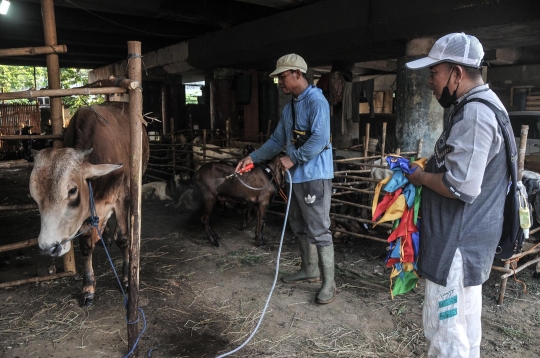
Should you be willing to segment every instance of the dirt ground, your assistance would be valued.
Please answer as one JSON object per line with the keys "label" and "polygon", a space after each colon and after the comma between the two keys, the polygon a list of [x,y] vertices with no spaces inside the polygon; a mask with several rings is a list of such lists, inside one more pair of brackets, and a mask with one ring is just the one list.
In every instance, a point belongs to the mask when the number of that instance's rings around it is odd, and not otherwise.
{"label": "dirt ground", "polygon": [[[241,219],[234,211],[215,211],[212,227],[223,237],[219,249],[211,246],[199,222],[198,213],[179,211],[160,202],[143,202],[140,283],[140,305],[145,314],[146,330],[139,342],[139,356],[166,357],[216,357],[241,345],[256,326],[273,282],[283,218],[269,214],[265,230],[267,247],[254,247],[254,225],[243,231],[238,230]],[[258,331],[248,344],[232,357],[424,357],[426,349],[421,320],[424,280],[420,280],[419,287],[412,292],[391,299],[389,292],[389,270],[384,268],[385,244],[363,239],[350,239],[335,243],[336,259],[336,280],[339,291],[335,301],[327,305],[316,305],[313,300],[320,284],[285,285],[278,280],[266,313]],[[97,285],[95,304],[87,309],[78,305],[82,282],[80,275],[0,290],[0,357],[122,357],[128,353],[124,301],[103,247],[95,249],[94,262]],[[526,294],[521,283],[509,279],[504,305],[497,306],[501,273],[494,272],[484,286],[482,356],[511,358],[540,356],[540,285],[532,276],[534,269],[529,266],[516,277],[526,283]],[[39,256],[36,246],[31,248],[0,253],[0,283],[45,274],[51,266],[62,272],[62,260]],[[38,237],[40,223],[37,211],[0,212],[0,245]],[[0,171],[0,205],[31,203],[28,193],[29,169]],[[280,260],[279,276],[295,271],[300,261],[297,246],[287,229]],[[114,244],[108,248],[117,271],[121,266],[120,252]],[[83,270],[77,241],[75,247],[77,270]]]}

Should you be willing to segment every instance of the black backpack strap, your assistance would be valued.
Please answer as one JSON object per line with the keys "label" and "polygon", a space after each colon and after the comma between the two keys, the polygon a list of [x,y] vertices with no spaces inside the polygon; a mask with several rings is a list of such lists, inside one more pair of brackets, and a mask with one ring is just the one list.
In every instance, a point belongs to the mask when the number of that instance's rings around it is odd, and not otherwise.
{"label": "black backpack strap", "polygon": [[[511,184],[509,188],[509,193],[514,193],[519,190],[517,184],[518,181],[517,176],[518,171],[517,166],[517,161],[518,157],[514,134],[509,117],[492,103],[482,98],[474,98],[468,99],[466,98],[455,107],[452,116],[463,108],[467,103],[474,102],[478,102],[484,104],[493,111],[498,123],[505,141],[506,153],[508,168],[510,172]],[[511,225],[507,228],[503,228],[502,238],[511,238],[512,242],[512,250],[508,251],[508,246],[500,242],[495,256],[499,258],[506,259],[510,257],[521,248],[521,244],[523,240],[523,235],[520,231],[519,220],[512,220]],[[509,215],[518,216],[517,211],[519,207],[519,200],[517,195],[508,195],[505,204],[504,216]],[[513,240],[519,236],[518,241]]]}
{"label": "black backpack strap", "polygon": [[296,113],[295,111],[294,100],[295,102],[294,95],[291,100],[291,110],[292,112],[293,126],[292,125],[293,132],[296,128]]}
{"label": "black backpack strap", "polygon": [[[516,169],[516,179],[517,177],[517,162],[518,156],[514,133],[509,118],[503,111],[498,108],[492,103],[484,99],[480,98],[472,98],[470,99],[465,99],[459,103],[456,107],[453,112],[455,114],[464,107],[467,103],[474,102],[478,102],[484,104],[494,112],[496,118],[500,128],[505,141],[507,156],[509,167],[511,170],[515,165]],[[514,178],[511,179],[514,181]]]}

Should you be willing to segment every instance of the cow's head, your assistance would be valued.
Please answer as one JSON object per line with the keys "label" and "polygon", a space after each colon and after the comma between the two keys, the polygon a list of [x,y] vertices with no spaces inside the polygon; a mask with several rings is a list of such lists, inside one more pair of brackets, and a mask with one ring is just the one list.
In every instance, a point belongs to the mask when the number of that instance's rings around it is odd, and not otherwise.
{"label": "cow's head", "polygon": [[78,150],[71,148],[63,148],[61,149],[45,149],[34,153],[35,162],[30,179],[30,192],[33,199],[37,202],[41,218],[41,227],[38,242],[41,252],[57,258],[68,252],[71,246],[69,239],[76,235],[84,221],[90,216],[89,203],[89,188],[86,180],[105,175],[122,166],[114,164],[104,164],[94,165],[85,160],[92,150]]}

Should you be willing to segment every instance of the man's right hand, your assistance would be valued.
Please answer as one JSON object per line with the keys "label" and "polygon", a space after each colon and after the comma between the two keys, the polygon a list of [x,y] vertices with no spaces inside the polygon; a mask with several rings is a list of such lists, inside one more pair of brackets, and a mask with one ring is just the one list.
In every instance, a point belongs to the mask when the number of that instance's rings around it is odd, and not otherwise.
{"label": "man's right hand", "polygon": [[252,164],[253,162],[251,157],[249,156],[247,156],[239,161],[236,167],[235,172],[238,172],[243,169],[249,164]]}

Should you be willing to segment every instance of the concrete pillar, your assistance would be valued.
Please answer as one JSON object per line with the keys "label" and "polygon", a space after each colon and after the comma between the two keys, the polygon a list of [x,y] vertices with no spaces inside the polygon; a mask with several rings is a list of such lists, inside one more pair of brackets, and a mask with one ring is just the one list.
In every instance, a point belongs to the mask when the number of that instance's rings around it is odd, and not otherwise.
{"label": "concrete pillar", "polygon": [[428,84],[430,74],[429,69],[413,70],[406,68],[405,63],[426,56],[436,40],[435,38],[420,38],[411,40],[407,43],[405,57],[399,58],[398,63],[396,99],[396,125],[398,145],[402,152],[416,151],[419,138],[423,139],[423,148],[421,156],[426,157],[432,153],[435,143],[443,130],[444,109],[439,105]]}

